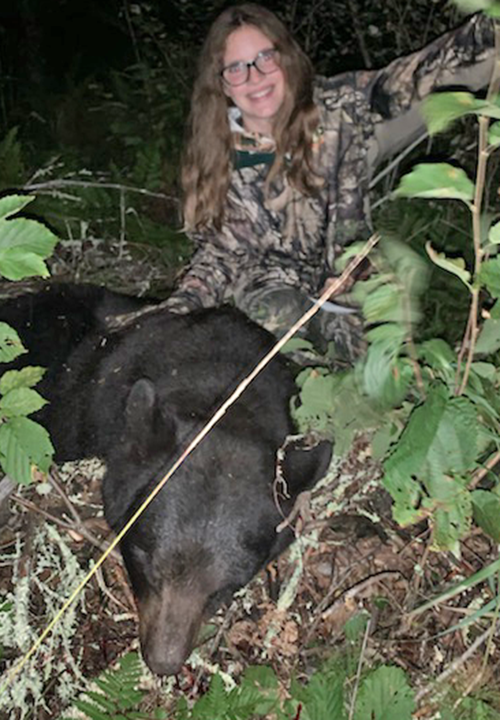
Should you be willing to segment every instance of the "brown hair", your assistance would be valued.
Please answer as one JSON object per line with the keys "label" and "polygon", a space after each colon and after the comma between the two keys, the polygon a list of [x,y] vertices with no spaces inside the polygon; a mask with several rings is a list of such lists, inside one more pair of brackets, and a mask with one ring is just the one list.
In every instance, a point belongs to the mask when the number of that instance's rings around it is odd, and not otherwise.
{"label": "brown hair", "polygon": [[219,229],[223,221],[230,181],[232,140],[227,113],[229,101],[224,92],[220,75],[227,39],[233,31],[245,25],[251,25],[263,32],[278,50],[286,87],[285,98],[274,124],[274,136],[276,143],[275,159],[266,181],[267,190],[272,181],[284,168],[285,156],[289,155],[286,165],[286,174],[290,183],[302,193],[311,194],[318,188],[318,180],[313,168],[312,138],[318,123],[318,113],[313,101],[313,68],[311,62],[283,24],[272,12],[257,4],[246,3],[231,7],[222,12],[212,25],[201,52],[198,73],[193,90],[186,148],[183,161],[182,180],[184,195],[184,221],[186,229],[191,230],[214,226]]}

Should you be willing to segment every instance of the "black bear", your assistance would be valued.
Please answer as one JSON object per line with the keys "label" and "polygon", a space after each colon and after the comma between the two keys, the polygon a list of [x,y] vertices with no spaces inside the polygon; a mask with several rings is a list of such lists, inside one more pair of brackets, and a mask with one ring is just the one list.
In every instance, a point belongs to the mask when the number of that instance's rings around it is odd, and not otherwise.
{"label": "black bear", "polygon": [[[202,618],[215,609],[294,539],[289,529],[278,534],[275,529],[292,506],[297,494],[317,481],[326,471],[331,455],[331,444],[323,442],[309,449],[298,442],[287,443],[281,468],[289,492],[278,509],[272,492],[277,470],[277,452],[294,430],[288,409],[295,382],[285,360],[280,357],[273,359],[177,471],[123,539],[121,549],[139,608],[141,646],[147,665],[161,676],[177,673],[192,650]],[[118,532],[188,443],[272,345],[273,337],[234,308],[219,308],[178,315],[162,311],[145,315],[118,331],[87,333],[69,352],[56,381],[46,381],[44,391],[50,402],[42,416],[51,433],[59,460],[95,455],[105,459],[107,469],[103,484],[104,512],[109,525]],[[56,307],[62,299],[55,289],[53,317],[64,315],[64,307]],[[37,363],[48,349],[38,347]]]}

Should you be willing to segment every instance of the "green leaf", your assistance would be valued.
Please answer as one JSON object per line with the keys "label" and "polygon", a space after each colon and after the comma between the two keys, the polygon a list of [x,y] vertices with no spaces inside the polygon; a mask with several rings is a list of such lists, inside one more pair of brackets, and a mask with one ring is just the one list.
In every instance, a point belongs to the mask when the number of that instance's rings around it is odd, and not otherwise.
{"label": "green leaf", "polygon": [[473,13],[481,11],[492,17],[500,17],[500,3],[496,0],[453,0],[454,4],[461,10],[467,13]]}
{"label": "green leaf", "polygon": [[471,365],[471,370],[482,378],[494,382],[496,377],[497,371],[496,366],[490,363],[482,362],[473,362]]}
{"label": "green leaf", "polygon": [[421,516],[420,512],[416,508],[422,492],[420,484],[415,480],[424,464],[437,432],[448,402],[446,390],[443,385],[438,384],[431,388],[425,403],[414,409],[405,428],[394,450],[384,464],[384,472],[383,485],[391,495],[395,502],[393,513],[396,520],[401,524],[406,524],[417,521]]}
{"label": "green leaf", "polygon": [[444,253],[440,253],[434,250],[430,242],[427,242],[425,247],[430,259],[438,266],[454,274],[470,289],[470,281],[471,277],[470,273],[466,268],[465,260],[462,258],[448,258]]}
{"label": "green leaf", "polygon": [[454,377],[456,366],[456,355],[450,346],[443,340],[439,338],[435,338],[421,344],[418,349],[420,357],[432,368],[436,371],[441,373],[446,377]]}
{"label": "green leaf", "polygon": [[488,132],[488,143],[492,146],[496,146],[500,144],[500,122],[495,122],[489,127]]}
{"label": "green leaf", "polygon": [[32,253],[39,256],[44,259],[50,255],[58,241],[57,237],[45,226],[40,222],[27,218],[15,218],[11,220],[0,220],[0,254],[9,249],[17,248],[22,249],[27,253]]}
{"label": "green leaf", "polygon": [[27,252],[24,248],[7,248],[5,249],[0,249],[0,274],[10,280],[15,281],[34,276],[48,277],[50,274],[46,265],[39,255],[31,252]]}
{"label": "green leaf", "polygon": [[280,352],[285,353],[289,353],[294,352],[298,350],[304,350],[312,352],[316,351],[315,350],[314,345],[309,341],[303,338],[299,337],[293,337],[285,343]]}
{"label": "green leaf", "polygon": [[[496,245],[500,243],[500,221],[490,227],[488,238],[489,243]],[[500,123],[499,124],[500,127]]]}
{"label": "green leaf", "polygon": [[488,290],[493,297],[498,298],[500,297],[500,257],[496,257],[486,261],[482,264],[479,276],[479,279],[482,285],[485,285]]}
{"label": "green leaf", "polygon": [[344,685],[345,679],[342,674],[327,673],[318,671],[313,675],[307,687],[298,699],[304,704],[303,711],[301,714],[301,719],[308,720],[345,720],[346,716],[344,704]]}
{"label": "green leaf", "polygon": [[5,363],[10,362],[22,354],[27,352],[22,343],[17,332],[4,322],[0,322],[0,363]]}
{"label": "green leaf", "polygon": [[27,484],[31,481],[31,466],[36,465],[44,472],[48,471],[52,459],[53,449],[47,430],[28,418],[16,417],[0,426],[0,461],[5,472],[14,480],[20,483]]}
{"label": "green leaf", "polygon": [[409,685],[404,672],[399,668],[394,667],[382,666],[366,677],[360,688],[355,710],[355,720],[410,720],[415,706],[413,692]]}
{"label": "green leaf", "polygon": [[463,169],[444,163],[418,164],[412,171],[404,176],[394,194],[397,197],[434,198],[457,199],[467,202],[472,200],[474,195],[474,185]]}
{"label": "green leaf", "polygon": [[475,407],[469,399],[462,397],[448,399],[445,406],[420,471],[427,480],[435,480],[440,481],[446,475],[467,473],[474,466],[477,450],[477,420]]}
{"label": "green leaf", "polygon": [[430,135],[435,134],[443,131],[454,121],[474,111],[479,105],[483,106],[484,102],[478,101],[473,94],[466,92],[441,92],[432,94],[424,101],[422,113],[427,125]]}
{"label": "green leaf", "polygon": [[344,625],[344,632],[347,639],[353,642],[359,641],[366,629],[370,616],[368,612],[362,611],[352,616]]}
{"label": "green leaf", "polygon": [[460,554],[459,542],[470,529],[472,516],[472,499],[466,487],[466,481],[462,479],[444,476],[432,482],[426,482],[426,486],[431,488],[432,497],[423,500],[423,507],[429,509],[431,513],[431,521],[433,528],[433,548],[440,550],[449,550],[458,558]]}
{"label": "green leaf", "polygon": [[4,395],[11,390],[23,387],[32,387],[39,383],[46,371],[46,369],[38,366],[29,366],[19,370],[13,370],[5,372],[0,378],[0,393]]}
{"label": "green leaf", "polygon": [[47,402],[41,395],[31,388],[15,388],[9,392],[0,399],[0,414],[5,417],[9,418],[13,417],[26,416],[40,410]]}
{"label": "green leaf", "polygon": [[481,328],[479,336],[475,346],[475,355],[482,354],[490,355],[500,349],[500,319],[489,318],[484,323]]}
{"label": "green leaf", "polygon": [[473,515],[475,521],[483,531],[497,543],[500,543],[500,497],[489,491],[481,490],[472,491]]}
{"label": "green leaf", "polygon": [[7,196],[0,198],[0,219],[7,218],[19,212],[27,205],[35,199],[34,196],[24,195],[7,195]]}
{"label": "green leaf", "polygon": [[399,288],[395,284],[389,283],[380,286],[367,296],[363,305],[363,315],[368,323],[372,323],[388,321],[400,321],[404,319],[402,312],[402,306]]}
{"label": "green leaf", "polygon": [[74,704],[77,709],[84,713],[92,720],[110,720],[108,713],[100,710],[93,704],[87,701],[83,700],[76,700]]}

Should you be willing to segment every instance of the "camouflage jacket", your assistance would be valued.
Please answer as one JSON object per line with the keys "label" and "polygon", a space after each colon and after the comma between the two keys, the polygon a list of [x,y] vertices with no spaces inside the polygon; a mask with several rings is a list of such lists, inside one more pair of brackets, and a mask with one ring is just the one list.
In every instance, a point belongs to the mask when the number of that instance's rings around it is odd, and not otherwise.
{"label": "camouflage jacket", "polygon": [[215,306],[233,298],[237,304],[246,294],[286,287],[299,288],[307,294],[317,294],[326,278],[335,274],[335,259],[346,244],[366,236],[369,229],[369,185],[371,176],[377,165],[412,142],[425,128],[419,109],[420,101],[436,88],[461,85],[476,91],[488,83],[493,63],[493,29],[491,21],[482,15],[475,15],[459,28],[442,36],[421,50],[392,62],[382,70],[349,72],[330,78],[317,77],[315,97],[320,116],[320,130],[315,149],[319,168],[327,182],[315,197],[305,197],[282,180],[275,182],[267,199],[264,194],[264,181],[270,165],[264,161],[233,169],[228,199],[231,210],[221,231],[209,230],[193,235],[196,251],[177,288],[165,304],[172,310],[183,312],[202,306]]}

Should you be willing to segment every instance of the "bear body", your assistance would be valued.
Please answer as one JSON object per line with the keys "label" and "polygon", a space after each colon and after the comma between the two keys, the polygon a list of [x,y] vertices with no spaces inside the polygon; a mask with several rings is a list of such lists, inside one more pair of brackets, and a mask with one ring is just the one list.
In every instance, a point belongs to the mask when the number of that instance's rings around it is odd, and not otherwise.
{"label": "bear body", "polygon": [[[289,528],[278,534],[276,528],[292,506],[297,494],[317,481],[327,469],[332,447],[324,441],[309,450],[297,441],[286,444],[281,467],[288,491],[278,508],[273,490],[277,466],[277,453],[294,430],[288,409],[295,382],[285,360],[278,356],[262,372],[174,474],[121,541],[121,549],[139,608],[141,646],[147,663],[154,672],[165,675],[177,673],[192,650],[202,618],[226,601],[294,538]],[[118,532],[209,418],[272,346],[274,338],[235,309],[221,308],[176,315],[163,311],[138,317],[132,324],[115,332],[89,331],[70,349],[56,379],[45,383],[45,395],[51,401],[40,417],[51,433],[59,461],[95,455],[104,459],[107,468],[103,483],[104,514],[111,527]]]}

